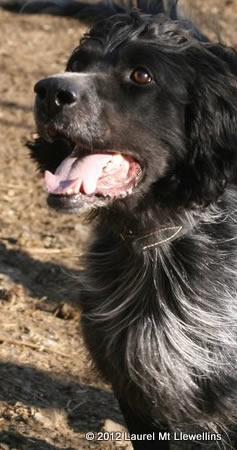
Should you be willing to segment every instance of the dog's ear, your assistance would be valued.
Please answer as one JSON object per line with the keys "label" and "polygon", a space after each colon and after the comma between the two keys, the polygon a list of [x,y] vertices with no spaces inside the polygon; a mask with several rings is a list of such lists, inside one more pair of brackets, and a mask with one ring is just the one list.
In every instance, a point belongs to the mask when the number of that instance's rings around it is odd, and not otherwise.
{"label": "dog's ear", "polygon": [[186,109],[186,131],[188,152],[186,158],[185,164],[180,164],[179,172],[179,191],[189,203],[200,205],[206,205],[216,200],[223,191],[227,183],[237,181],[237,80],[230,72],[228,64],[207,49],[199,48],[190,49],[189,57],[191,61],[191,66],[195,68],[196,78],[190,88],[190,101]]}
{"label": "dog's ear", "polygon": [[207,44],[207,49],[216,56],[227,64],[232,74],[236,75],[237,77],[237,54],[235,49],[231,47],[228,47],[221,43],[217,43],[219,44]]}

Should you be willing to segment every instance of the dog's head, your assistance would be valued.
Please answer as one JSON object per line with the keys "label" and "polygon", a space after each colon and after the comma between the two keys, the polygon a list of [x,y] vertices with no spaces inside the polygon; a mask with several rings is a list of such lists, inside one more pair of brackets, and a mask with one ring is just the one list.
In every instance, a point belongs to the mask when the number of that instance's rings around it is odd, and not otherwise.
{"label": "dog's head", "polygon": [[200,42],[181,23],[173,22],[162,15],[150,16],[133,11],[129,14],[117,15],[99,23],[85,36],[68,61],[66,72],[57,74],[40,81],[36,85],[35,119],[40,137],[31,147],[33,156],[45,174],[46,186],[49,193],[49,204],[66,211],[77,212],[89,207],[108,206],[115,203],[123,207],[128,205],[134,209],[140,204],[153,203],[169,206],[203,206],[217,199],[223,191],[226,184],[234,178],[237,158],[237,83],[236,79],[237,57],[233,50]]}

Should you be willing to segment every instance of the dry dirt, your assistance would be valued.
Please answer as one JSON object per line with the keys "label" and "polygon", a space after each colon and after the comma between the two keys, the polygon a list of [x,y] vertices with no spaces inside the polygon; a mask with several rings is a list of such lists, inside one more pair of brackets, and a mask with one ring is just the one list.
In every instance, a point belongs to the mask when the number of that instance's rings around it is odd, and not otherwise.
{"label": "dry dirt", "polygon": [[[0,10],[0,149],[1,153],[0,168],[1,211],[0,222],[0,420],[0,450],[84,450],[88,449],[106,450],[130,448],[127,443],[113,442],[86,441],[85,432],[103,429],[114,430],[121,427],[122,421],[117,404],[108,386],[104,385],[91,368],[81,337],[79,324],[80,312],[77,306],[78,292],[74,282],[67,274],[71,272],[74,276],[80,265],[80,256],[88,240],[88,231],[76,217],[62,216],[46,208],[43,183],[39,178],[24,146],[24,141],[29,138],[34,130],[32,114],[33,94],[32,88],[36,80],[46,75],[63,69],[68,55],[77,44],[85,28],[79,21],[47,16],[29,16],[19,15]],[[218,25],[223,40],[237,47],[237,0],[193,0],[191,4],[194,17],[212,37]]]}

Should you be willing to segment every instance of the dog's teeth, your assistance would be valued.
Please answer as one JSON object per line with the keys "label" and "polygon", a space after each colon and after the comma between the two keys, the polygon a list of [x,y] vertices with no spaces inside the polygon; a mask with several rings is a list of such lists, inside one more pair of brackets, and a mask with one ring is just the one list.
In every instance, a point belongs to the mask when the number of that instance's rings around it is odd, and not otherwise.
{"label": "dog's teeth", "polygon": [[116,154],[115,157],[114,155],[112,160],[113,166],[118,167],[120,166],[123,161],[123,158],[121,154]]}
{"label": "dog's teeth", "polygon": [[123,161],[123,158],[121,154],[115,154],[112,159],[112,160],[107,163],[103,170],[105,173],[109,172],[113,169],[116,169],[120,167]]}
{"label": "dog's teeth", "polygon": [[80,189],[80,184],[78,183],[75,187],[74,185],[73,192],[74,194],[78,194]]}
{"label": "dog's teeth", "polygon": [[80,190],[81,185],[81,181],[79,180],[76,184],[76,185],[71,188],[70,188],[64,193],[67,195],[69,195],[78,194]]}

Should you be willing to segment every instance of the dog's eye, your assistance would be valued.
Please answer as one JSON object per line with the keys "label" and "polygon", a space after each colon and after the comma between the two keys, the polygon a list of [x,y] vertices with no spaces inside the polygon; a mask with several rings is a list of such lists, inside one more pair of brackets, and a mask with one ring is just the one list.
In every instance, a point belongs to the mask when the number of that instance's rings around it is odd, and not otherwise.
{"label": "dog's eye", "polygon": [[147,70],[142,68],[138,68],[132,72],[131,77],[132,81],[133,81],[138,84],[143,85],[148,84],[152,81],[152,77],[150,75],[147,71]]}

